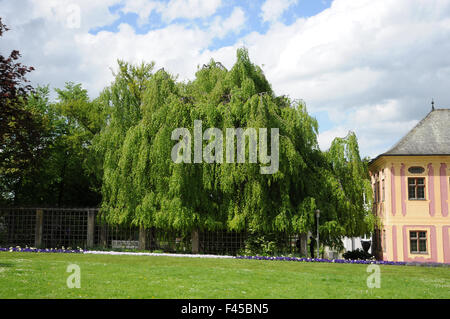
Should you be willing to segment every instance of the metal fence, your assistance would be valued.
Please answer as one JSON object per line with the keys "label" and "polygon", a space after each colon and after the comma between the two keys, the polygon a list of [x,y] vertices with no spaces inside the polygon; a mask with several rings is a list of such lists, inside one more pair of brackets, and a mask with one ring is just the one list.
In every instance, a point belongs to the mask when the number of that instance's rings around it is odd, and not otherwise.
{"label": "metal fence", "polygon": [[12,208],[14,209],[0,210],[0,245],[16,246],[17,245],[22,246],[34,244],[35,239],[36,209],[26,209]]}
{"label": "metal fence", "polygon": [[[299,236],[285,233],[269,236],[263,235],[265,242],[261,242],[260,236],[250,236],[244,232],[231,232],[222,230],[214,231],[200,231],[188,234],[175,231],[169,231],[155,228],[145,229],[134,226],[121,226],[106,224],[98,208],[0,208],[0,247],[22,246],[49,248],[58,248],[65,247],[89,249],[134,249],[167,252],[199,253],[210,254],[233,255],[241,254],[245,249],[254,247],[270,250],[280,253],[291,253],[298,252],[297,241]],[[268,248],[267,241],[272,246]]]}
{"label": "metal fence", "polygon": [[[143,231],[139,227],[110,225],[102,221],[99,210],[95,208],[0,208],[0,247],[22,246],[52,248],[68,247],[75,248],[79,247],[85,249],[106,249],[123,248],[170,252],[183,252],[188,253],[192,251],[192,238],[190,234],[153,228]],[[221,231],[209,232],[199,232],[199,252],[209,254],[219,254],[236,255],[244,246],[245,236],[241,233]]]}
{"label": "metal fence", "polygon": [[200,250],[209,253],[214,254],[235,255],[241,250],[245,248],[245,244],[246,234],[243,232],[236,232],[214,231],[204,231],[199,233],[199,238]]}
{"label": "metal fence", "polygon": [[42,246],[47,248],[60,247],[87,247],[87,211],[77,209],[73,210],[65,209],[47,209],[42,211],[43,219],[42,242]]}

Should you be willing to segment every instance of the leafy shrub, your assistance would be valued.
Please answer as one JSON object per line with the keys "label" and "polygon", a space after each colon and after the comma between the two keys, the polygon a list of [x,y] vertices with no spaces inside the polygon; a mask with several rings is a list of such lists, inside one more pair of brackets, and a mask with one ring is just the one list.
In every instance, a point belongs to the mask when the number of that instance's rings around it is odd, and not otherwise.
{"label": "leafy shrub", "polygon": [[299,255],[298,250],[295,246],[291,246],[289,242],[286,241],[286,237],[279,233],[273,232],[267,232],[263,233],[259,232],[249,232],[245,241],[245,249],[236,252],[240,255],[276,256]]}
{"label": "leafy shrub", "polygon": [[250,234],[245,242],[245,248],[243,253],[247,255],[261,255],[268,256],[273,255],[276,251],[276,243],[270,236],[257,234]]}

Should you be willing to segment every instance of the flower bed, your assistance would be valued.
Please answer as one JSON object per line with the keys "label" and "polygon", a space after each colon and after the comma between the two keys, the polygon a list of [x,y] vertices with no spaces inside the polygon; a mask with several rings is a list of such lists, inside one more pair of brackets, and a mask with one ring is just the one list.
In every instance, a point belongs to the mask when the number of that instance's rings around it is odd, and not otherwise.
{"label": "flower bed", "polygon": [[23,248],[19,246],[6,248],[0,247],[0,252],[23,252],[46,253],[84,253],[97,254],[120,255],[139,255],[158,256],[181,257],[219,258],[233,258],[237,259],[260,260],[283,261],[310,262],[335,263],[346,264],[369,264],[386,265],[433,266],[445,266],[450,267],[450,264],[440,263],[400,262],[388,261],[366,260],[331,259],[316,258],[288,257],[280,256],[282,257],[256,256],[233,256],[205,255],[179,254],[154,253],[130,252],[100,251],[92,251],[84,250],[79,247],[77,249],[65,248],[45,248],[41,249],[32,247],[27,247]]}
{"label": "flower bed", "polygon": [[390,265],[405,265],[408,263],[404,262],[383,261],[369,260],[356,260],[334,259],[308,258],[290,257],[278,257],[256,256],[237,256],[234,258],[241,259],[266,260],[283,261],[311,262],[337,263],[346,264],[367,264]]}
{"label": "flower bed", "polygon": [[63,247],[61,248],[52,248],[40,249],[32,247],[28,247],[22,248],[19,246],[15,246],[17,247],[1,248],[0,246],[0,251],[13,252],[24,252],[45,253],[84,253],[83,249],[79,248],[75,249],[67,249]]}

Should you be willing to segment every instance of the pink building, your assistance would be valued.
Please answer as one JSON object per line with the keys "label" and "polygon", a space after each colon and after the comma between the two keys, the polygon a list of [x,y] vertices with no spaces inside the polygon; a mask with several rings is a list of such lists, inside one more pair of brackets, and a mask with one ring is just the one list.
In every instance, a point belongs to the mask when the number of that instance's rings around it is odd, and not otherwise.
{"label": "pink building", "polygon": [[374,201],[373,210],[380,220],[380,224],[373,237],[372,251],[379,259],[395,261],[440,262],[450,263],[450,224],[449,205],[450,191],[449,187],[450,179],[450,109],[437,109],[433,107],[432,111],[422,120],[391,149],[372,160],[369,167],[374,193]]}

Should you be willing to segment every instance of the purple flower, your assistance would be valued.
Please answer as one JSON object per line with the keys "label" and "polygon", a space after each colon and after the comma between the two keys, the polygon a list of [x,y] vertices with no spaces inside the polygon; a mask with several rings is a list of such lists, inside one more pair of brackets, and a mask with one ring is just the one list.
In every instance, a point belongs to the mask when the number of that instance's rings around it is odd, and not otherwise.
{"label": "purple flower", "polygon": [[268,260],[288,261],[307,262],[316,262],[335,263],[346,264],[344,263],[353,264],[370,264],[393,265],[406,265],[406,262],[383,261],[363,260],[356,260],[334,259],[330,260],[330,259],[315,258],[295,257],[287,257],[281,256],[277,257],[257,256],[237,256],[234,258],[241,259],[245,259]]}

